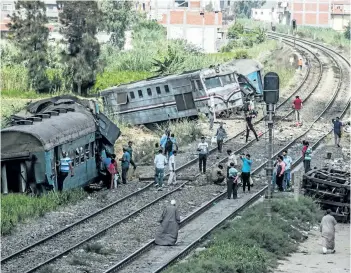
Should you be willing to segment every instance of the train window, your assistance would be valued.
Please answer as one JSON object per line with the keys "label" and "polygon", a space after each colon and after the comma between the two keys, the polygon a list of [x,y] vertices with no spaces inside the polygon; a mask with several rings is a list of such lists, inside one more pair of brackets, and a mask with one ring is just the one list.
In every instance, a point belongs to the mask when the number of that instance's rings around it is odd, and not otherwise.
{"label": "train window", "polygon": [[236,82],[236,78],[235,78],[234,74],[229,74],[230,79],[232,83],[235,83]]}
{"label": "train window", "polygon": [[221,83],[219,77],[215,76],[217,77],[206,78],[205,81],[205,85],[207,88],[208,89],[216,88],[217,87],[221,87]]}
{"label": "train window", "polygon": [[85,145],[85,155],[88,160],[90,157],[90,148],[89,150],[90,146],[90,143],[89,143]]}
{"label": "train window", "polygon": [[152,93],[151,88],[147,88],[147,94],[150,96],[152,96]]}
{"label": "train window", "polygon": [[161,91],[160,87],[156,87],[156,90],[157,94],[161,94]]}
{"label": "train window", "polygon": [[171,92],[169,90],[169,86],[168,85],[164,85],[165,91],[167,93]]}
{"label": "train window", "polygon": [[201,80],[196,80],[197,86],[199,91],[200,89],[200,91],[203,90],[203,86]]}
{"label": "train window", "polygon": [[138,90],[138,95],[141,99],[143,96],[142,90]]}
{"label": "train window", "polygon": [[191,89],[193,90],[190,90],[194,92],[197,91],[195,84],[195,83],[192,79],[191,84]]}
{"label": "train window", "polygon": [[229,75],[225,75],[220,77],[223,84],[226,85],[230,84],[231,82],[230,76]]}
{"label": "train window", "polygon": [[135,99],[135,97],[134,92],[130,92],[130,95],[131,99]]}

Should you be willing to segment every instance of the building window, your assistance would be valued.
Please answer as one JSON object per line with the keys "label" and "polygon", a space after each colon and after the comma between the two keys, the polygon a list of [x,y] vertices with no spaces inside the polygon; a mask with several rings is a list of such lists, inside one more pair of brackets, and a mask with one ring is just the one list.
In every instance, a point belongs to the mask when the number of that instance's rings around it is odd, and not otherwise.
{"label": "building window", "polygon": [[152,96],[152,93],[151,88],[147,88],[147,94],[150,96]]}
{"label": "building window", "polygon": [[3,4],[2,6],[2,10],[5,11],[12,11],[12,4]]}
{"label": "building window", "polygon": [[165,88],[165,92],[168,93],[169,93],[169,89],[168,85],[165,85],[164,88]]}
{"label": "building window", "polygon": [[132,100],[133,99],[135,98],[134,92],[130,92],[130,96]]}
{"label": "building window", "polygon": [[157,94],[161,94],[161,91],[160,87],[156,87],[156,90]]}
{"label": "building window", "polygon": [[143,96],[142,90],[138,90],[138,95],[141,99]]}

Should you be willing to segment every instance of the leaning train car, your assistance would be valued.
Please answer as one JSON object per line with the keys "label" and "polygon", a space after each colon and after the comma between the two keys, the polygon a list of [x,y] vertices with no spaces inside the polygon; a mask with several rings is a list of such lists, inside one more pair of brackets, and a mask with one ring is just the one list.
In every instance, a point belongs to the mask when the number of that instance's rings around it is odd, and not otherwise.
{"label": "leaning train car", "polygon": [[45,192],[51,189],[57,189],[57,176],[59,171],[57,163],[60,159],[63,151],[67,152],[72,161],[74,169],[74,177],[68,176],[64,182],[64,189],[84,186],[100,177],[100,155],[107,151],[112,153],[114,144],[120,134],[119,128],[100,112],[98,106],[94,101],[80,100],[72,96],[62,96],[44,100],[30,104],[25,111],[13,116],[11,126],[1,130],[1,193],[33,191]]}
{"label": "leaning train car", "polygon": [[[244,101],[254,97],[256,90],[249,82],[245,75],[239,74],[235,71],[240,71],[237,66],[229,64],[207,69],[185,72],[181,74],[162,77],[155,77],[144,80],[109,88],[100,93],[104,105],[104,109],[121,121],[131,124],[145,124],[186,117],[197,116],[199,112],[208,113],[209,109],[207,105],[214,107],[216,114],[222,113],[231,109],[240,108],[244,105]],[[246,82],[246,88],[242,89],[242,81]]]}

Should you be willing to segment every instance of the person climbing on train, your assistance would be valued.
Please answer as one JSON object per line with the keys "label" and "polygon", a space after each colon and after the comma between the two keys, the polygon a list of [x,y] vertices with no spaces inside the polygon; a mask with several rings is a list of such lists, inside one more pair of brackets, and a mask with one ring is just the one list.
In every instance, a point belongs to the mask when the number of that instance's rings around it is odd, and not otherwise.
{"label": "person climbing on train", "polygon": [[236,199],[237,197],[238,178],[238,172],[233,162],[231,162],[230,165],[227,178],[227,199],[231,199],[231,195],[233,194],[233,199]]}
{"label": "person climbing on train", "polygon": [[283,183],[285,167],[284,159],[282,155],[279,155],[278,158],[278,160],[276,172],[276,183],[280,192],[282,192],[284,190],[283,187]]}
{"label": "person climbing on train", "polygon": [[245,189],[247,185],[248,191],[250,194],[250,188],[251,184],[250,183],[251,169],[253,161],[252,162],[250,154],[246,154],[245,158],[243,153],[241,156],[240,154],[240,158],[242,161],[242,171],[241,176],[243,184],[243,191],[245,194]]}
{"label": "person climbing on train", "polygon": [[134,170],[135,170],[137,166],[136,165],[134,161],[133,160],[133,150],[132,146],[133,142],[131,141],[128,142],[127,151],[130,155],[130,164],[133,166]]}
{"label": "person climbing on train", "polygon": [[302,69],[303,62],[301,57],[298,61],[298,66],[301,71]]}
{"label": "person climbing on train", "polygon": [[283,160],[285,164],[285,168],[283,182],[283,188],[285,192],[286,190],[290,188],[291,170],[292,158],[288,155],[288,151],[286,150],[284,150],[283,153]]}
{"label": "person climbing on train", "polygon": [[[333,127],[334,137],[335,145],[338,147],[340,147],[340,142],[342,135],[342,127],[345,125],[344,122],[340,121],[340,118],[338,117],[335,118],[337,119],[332,119]],[[350,122],[346,123],[349,125],[350,125]]]}
{"label": "person climbing on train", "polygon": [[71,177],[75,176],[74,175],[74,170],[71,158],[69,157],[67,152],[63,151],[62,152],[62,157],[58,163],[59,168],[59,172],[57,180],[58,187],[58,191],[61,192],[63,189],[64,180],[65,180],[69,173],[71,173]]}
{"label": "person climbing on train", "polygon": [[200,173],[206,173],[206,165],[208,153],[208,144],[209,143],[205,142],[205,137],[203,136],[201,137],[201,141],[198,145],[197,151],[199,152],[199,169]]}
{"label": "person climbing on train", "polygon": [[258,135],[257,134],[254,128],[252,123],[252,119],[256,117],[257,115],[254,111],[250,111],[247,115],[246,113],[245,121],[246,119],[246,143],[248,142],[248,138],[249,136],[250,130],[254,133],[256,140],[259,141]]}
{"label": "person climbing on train", "polygon": [[226,138],[227,134],[224,128],[223,127],[223,122],[221,122],[219,128],[217,130],[216,134],[217,140],[217,144],[218,150],[221,154],[222,152],[223,143],[225,136]]}
{"label": "person climbing on train", "polygon": [[302,151],[303,159],[304,169],[305,173],[306,173],[311,170],[311,158],[312,150],[309,146],[309,142],[304,140],[303,141],[303,146]]}
{"label": "person climbing on train", "polygon": [[296,96],[294,101],[293,102],[293,106],[292,104],[295,113],[296,125],[301,125],[301,117],[300,112],[302,108],[303,104],[302,106],[302,101],[299,96]]}
{"label": "person climbing on train", "polygon": [[227,169],[227,177],[229,177],[229,170],[231,167],[231,163],[233,163],[235,168],[237,165],[237,159],[235,155],[230,148],[229,150],[228,148],[227,152],[228,156]]}
{"label": "person climbing on train", "polygon": [[220,164],[216,167],[214,167],[211,173],[211,179],[214,184],[218,185],[222,183],[224,181],[225,177],[223,170],[223,166]]}
{"label": "person climbing on train", "polygon": [[123,163],[121,163],[122,173],[122,183],[125,184],[127,183],[127,176],[129,168],[130,162],[130,154],[127,150],[127,147],[123,147],[123,155],[121,159],[119,160]]}

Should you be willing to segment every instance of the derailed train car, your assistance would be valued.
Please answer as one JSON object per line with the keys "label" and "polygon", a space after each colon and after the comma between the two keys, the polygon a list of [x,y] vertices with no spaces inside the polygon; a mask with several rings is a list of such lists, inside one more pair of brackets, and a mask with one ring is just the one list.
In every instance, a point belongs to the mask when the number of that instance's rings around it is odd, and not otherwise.
{"label": "derailed train car", "polygon": [[[118,117],[121,121],[132,124],[144,124],[180,118],[197,116],[199,112],[209,114],[209,106],[213,106],[216,115],[226,112],[241,109],[244,105],[245,101],[254,99],[262,95],[262,83],[256,83],[262,79],[261,75],[262,65],[254,60],[241,60],[241,62],[231,62],[212,68],[187,72],[180,74],[161,77],[155,77],[144,80],[109,88],[101,92],[100,95],[102,97],[105,110],[114,116]],[[246,77],[249,75],[252,80]],[[241,74],[242,71],[247,74]]]}
{"label": "derailed train car", "polygon": [[71,96],[61,96],[40,101],[30,104],[25,111],[13,116],[11,126],[1,130],[1,193],[15,192],[38,191],[44,192],[49,189],[57,189],[57,181],[58,167],[56,163],[61,157],[63,151],[67,152],[72,161],[74,168],[74,176],[65,178],[64,189],[73,188],[83,186],[97,179],[100,174],[100,155],[106,151],[113,152],[114,144],[120,134],[119,128],[100,112],[97,104],[93,101],[81,100]]}

